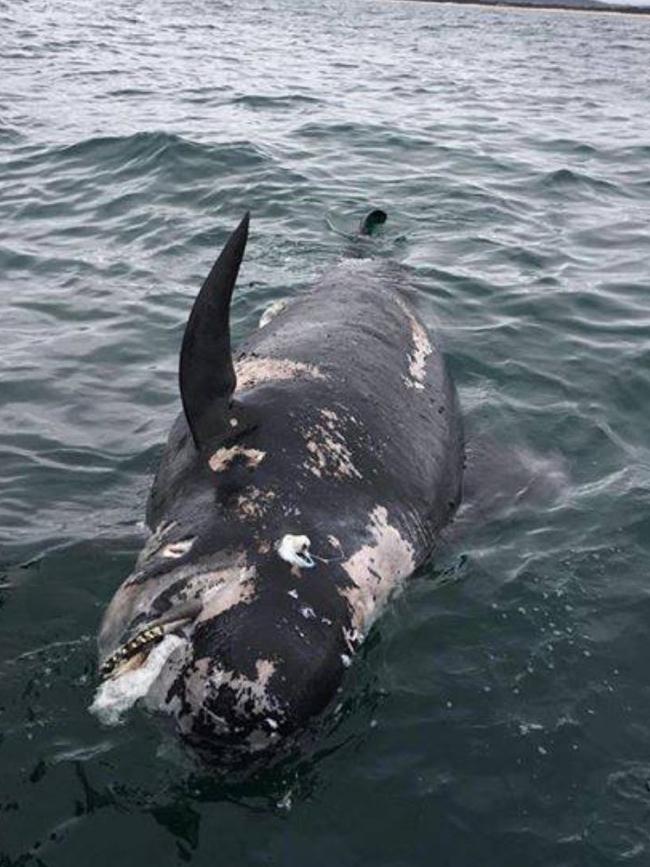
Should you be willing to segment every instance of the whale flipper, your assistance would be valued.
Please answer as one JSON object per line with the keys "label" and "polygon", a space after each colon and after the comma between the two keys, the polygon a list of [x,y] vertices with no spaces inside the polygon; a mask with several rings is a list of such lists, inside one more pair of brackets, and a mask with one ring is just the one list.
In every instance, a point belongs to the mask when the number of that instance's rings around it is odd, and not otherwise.
{"label": "whale flipper", "polygon": [[179,382],[183,410],[197,449],[230,432],[228,412],[231,398],[236,386],[236,377],[232,359],[229,320],[231,298],[248,237],[249,217],[248,211],[239,225],[231,235],[205,281],[195,301],[185,330],[180,357]]}

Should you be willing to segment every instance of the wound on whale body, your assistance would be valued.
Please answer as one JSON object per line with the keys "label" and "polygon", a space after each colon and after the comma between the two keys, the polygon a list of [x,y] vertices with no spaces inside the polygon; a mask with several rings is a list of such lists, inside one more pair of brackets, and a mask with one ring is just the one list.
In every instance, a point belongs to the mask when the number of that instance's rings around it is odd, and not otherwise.
{"label": "wound on whale body", "polygon": [[[135,702],[171,717],[181,738],[207,760],[225,763],[275,756],[297,739],[309,721],[332,702],[355,653],[391,596],[400,590],[406,578],[432,554],[438,534],[460,500],[463,459],[462,425],[455,392],[439,350],[416,312],[406,270],[394,263],[357,258],[344,261],[321,277],[310,291],[281,306],[233,353],[230,331],[230,305],[250,230],[248,213],[227,241],[194,301],[181,346],[179,376],[182,409],[172,426],[146,506],[149,535],[134,568],[110,601],[98,636],[102,679],[92,709],[104,722],[117,723]],[[361,232],[382,221],[383,212],[371,212]]]}

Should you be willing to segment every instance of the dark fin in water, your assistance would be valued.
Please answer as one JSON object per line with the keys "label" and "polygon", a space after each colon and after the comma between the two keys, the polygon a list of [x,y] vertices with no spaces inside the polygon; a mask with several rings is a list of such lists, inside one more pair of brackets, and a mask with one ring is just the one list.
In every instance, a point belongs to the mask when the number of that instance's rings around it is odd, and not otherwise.
{"label": "dark fin in water", "polygon": [[359,231],[361,235],[369,236],[373,234],[379,226],[384,224],[387,219],[387,213],[380,209],[374,209],[365,215],[360,224]]}
{"label": "dark fin in water", "polygon": [[236,377],[232,359],[229,320],[231,298],[247,242],[250,213],[246,213],[240,224],[230,237],[204,283],[195,301],[185,330],[180,357],[179,378],[181,398],[186,419],[197,448],[201,448],[209,442],[232,434],[229,409],[232,395],[236,387]]}

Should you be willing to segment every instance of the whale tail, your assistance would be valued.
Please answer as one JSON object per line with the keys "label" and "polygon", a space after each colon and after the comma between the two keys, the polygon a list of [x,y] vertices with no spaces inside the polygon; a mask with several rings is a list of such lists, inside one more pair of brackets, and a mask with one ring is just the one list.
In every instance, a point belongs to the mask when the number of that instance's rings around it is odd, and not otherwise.
{"label": "whale tail", "polygon": [[364,216],[360,222],[359,229],[359,234],[363,236],[371,236],[375,233],[379,226],[383,225],[387,219],[387,215],[385,211],[377,208],[370,211]]}
{"label": "whale tail", "polygon": [[388,219],[386,212],[379,208],[373,208],[364,215],[360,221],[356,232],[351,232],[347,230],[343,230],[335,225],[330,218],[326,218],[326,226],[336,234],[344,238],[353,245],[350,255],[359,255],[358,250],[359,240],[370,237],[376,233],[379,227],[383,225]]}

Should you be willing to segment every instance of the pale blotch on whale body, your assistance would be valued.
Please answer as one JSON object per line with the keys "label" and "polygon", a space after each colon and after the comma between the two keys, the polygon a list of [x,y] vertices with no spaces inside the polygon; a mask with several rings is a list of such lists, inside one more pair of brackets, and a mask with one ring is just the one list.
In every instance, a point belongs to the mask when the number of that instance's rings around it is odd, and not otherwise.
{"label": "pale blotch on whale body", "polygon": [[413,352],[410,357],[410,365],[409,369],[411,376],[414,381],[414,387],[420,389],[424,389],[424,381],[426,370],[426,360],[432,352],[432,347],[427,334],[423,326],[414,317],[411,322],[414,347]]}
{"label": "pale blotch on whale body", "polygon": [[380,613],[392,593],[399,588],[403,580],[414,571],[416,564],[413,547],[402,537],[397,529],[389,524],[387,511],[385,507],[377,505],[371,514],[368,529],[372,541],[363,546],[343,563],[342,567],[355,585],[351,588],[346,588],[340,591],[351,607],[353,624],[360,635],[365,635]]}
{"label": "pale blotch on whale body", "polygon": [[326,408],[320,410],[321,420],[305,431],[306,445],[309,456],[303,466],[318,477],[329,476],[337,478],[362,478],[361,474],[353,463],[352,454],[340,429],[338,414],[332,410]]}
{"label": "pale blotch on whale body", "polygon": [[[181,730],[191,731],[194,718],[199,712],[208,714],[216,731],[222,734],[229,733],[233,725],[209,710],[210,696],[216,696],[226,686],[235,693],[234,715],[244,722],[253,718],[259,721],[261,728],[254,729],[248,737],[249,748],[254,752],[265,748],[278,737],[277,730],[284,714],[276,698],[269,690],[269,682],[277,667],[272,660],[261,658],[256,661],[256,678],[252,679],[241,673],[225,670],[207,656],[195,662],[187,679],[184,698],[190,713],[180,713],[178,720]],[[236,718],[233,729],[237,730]]]}
{"label": "pale blotch on whale body", "polygon": [[196,621],[197,624],[211,619],[236,605],[248,603],[255,597],[255,585],[254,580],[256,573],[255,566],[243,566],[233,570],[235,574],[228,575],[229,580],[224,580],[226,576],[220,576],[222,580],[202,595],[203,607]]}
{"label": "pale blotch on whale body", "polygon": [[169,591],[172,586],[182,584],[182,589],[168,599],[172,605],[196,599],[203,602],[217,589],[234,585],[239,585],[242,581],[242,575],[248,575],[252,567],[247,567],[245,554],[230,552],[226,558],[216,561],[210,557],[196,563],[182,564],[163,575],[152,575],[143,580],[142,573],[136,570],[119,589],[113,598],[108,610],[111,615],[112,631],[116,636],[123,630],[125,622],[133,619],[139,614],[146,614],[155,608],[155,600]]}
{"label": "pale blotch on whale body", "polygon": [[246,601],[250,586],[250,582],[254,576],[254,568],[246,565],[244,555],[238,555],[232,564],[214,569],[200,570],[190,575],[186,578],[184,586],[177,596],[172,598],[172,605],[190,600],[197,600],[203,605],[212,600],[216,593],[221,595],[223,610],[231,605],[226,605],[225,600],[231,600],[231,604],[236,604],[241,596]]}
{"label": "pale blotch on whale body", "polygon": [[406,386],[420,390],[424,388],[424,381],[426,373],[426,360],[432,354],[433,350],[429,337],[425,329],[405,302],[400,299],[396,299],[398,304],[408,318],[411,328],[413,347],[408,356],[410,378],[405,378]]}
{"label": "pale blotch on whale body", "polygon": [[344,640],[351,653],[353,653],[362,640],[363,636],[355,627],[349,628],[343,627],[342,632]]}
{"label": "pale blotch on whale body", "polygon": [[237,458],[242,459],[249,468],[253,469],[259,465],[265,457],[266,453],[260,450],[235,445],[231,447],[223,447],[217,450],[209,459],[208,463],[213,472],[220,472],[226,470]]}
{"label": "pale blotch on whale body", "polygon": [[278,299],[270,304],[263,312],[258,323],[258,328],[263,328],[267,325],[280,313],[288,306],[288,299]]}
{"label": "pale blotch on whale body", "polygon": [[327,538],[328,543],[334,548],[341,552],[342,549],[340,540],[336,536],[332,535],[328,535]]}
{"label": "pale blotch on whale body", "polygon": [[263,491],[254,486],[249,486],[237,497],[237,510],[240,516],[244,519],[254,519],[261,518],[265,513],[276,497],[276,493],[272,490]]}
{"label": "pale blotch on whale body", "polygon": [[237,391],[243,391],[270,382],[292,380],[300,378],[307,378],[321,380],[325,378],[317,366],[287,359],[279,359],[267,357],[245,356],[234,363],[237,382]]}

